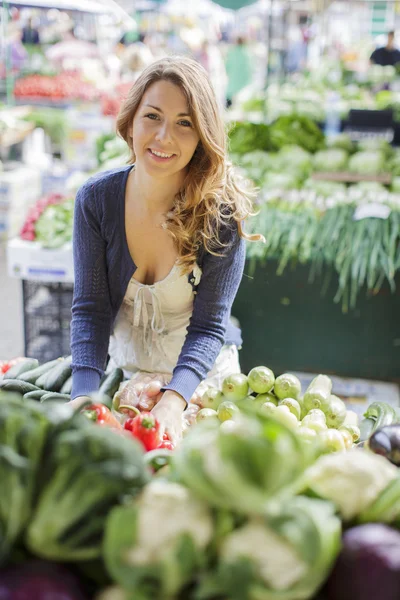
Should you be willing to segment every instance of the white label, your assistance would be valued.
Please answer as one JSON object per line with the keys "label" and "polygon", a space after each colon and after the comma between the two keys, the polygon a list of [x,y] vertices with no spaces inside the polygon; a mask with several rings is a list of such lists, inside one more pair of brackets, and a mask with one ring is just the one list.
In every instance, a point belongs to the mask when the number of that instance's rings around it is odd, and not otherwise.
{"label": "white label", "polygon": [[361,220],[365,218],[374,218],[387,219],[391,212],[391,208],[385,204],[375,203],[367,203],[359,205],[356,209],[353,216],[353,220]]}

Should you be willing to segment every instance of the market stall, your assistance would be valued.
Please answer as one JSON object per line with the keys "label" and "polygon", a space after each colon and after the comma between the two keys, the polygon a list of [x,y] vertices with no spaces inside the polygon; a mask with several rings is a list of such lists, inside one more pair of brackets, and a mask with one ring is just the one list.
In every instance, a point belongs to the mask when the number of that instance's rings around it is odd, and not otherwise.
{"label": "market stall", "polygon": [[[255,80],[235,98],[226,115],[230,160],[249,185],[257,187],[256,214],[245,224],[248,232],[262,234],[266,243],[247,243],[245,271],[231,312],[242,328],[241,373],[230,373],[217,384],[202,383],[194,392],[182,417],[182,441],[162,433],[153,410],[170,380],[164,373],[139,372],[130,378],[119,367],[106,362],[99,389],[79,408],[70,404],[72,389],[70,326],[74,279],[72,233],[76,191],[92,175],[128,163],[127,145],[115,135],[115,119],[122,101],[139,71],[103,73],[89,68],[20,74],[12,87],[16,105],[0,109],[0,233],[7,247],[8,276],[20,280],[24,336],[22,356],[0,355],[0,592],[9,600],[139,600],[396,600],[400,598],[399,534],[400,356],[400,175],[398,75],[395,68],[358,69],[365,50],[353,60],[338,61],[333,54],[288,75],[287,53],[292,39],[284,26],[305,25],[311,55],[316,30],[329,34],[328,15],[336,24],[334,8],[317,3],[317,10],[291,3],[221,0],[216,4],[197,2],[186,9],[182,3],[144,3],[133,32],[127,23],[109,46],[110,55],[120,51],[124,34],[152,33],[160,56],[170,45],[198,52],[215,15],[213,34],[251,32],[254,55],[265,59]],[[98,14],[107,9],[89,0],[79,8]]]}
{"label": "market stall", "polygon": [[[157,420],[142,408],[159,393],[163,382],[135,377],[124,382],[121,369],[112,369],[104,379],[99,392],[78,412],[66,403],[71,385],[71,357],[43,363],[30,358],[3,364],[0,385],[0,435],[2,495],[0,506],[0,586],[10,597],[27,592],[42,600],[45,594],[62,595],[70,600],[155,599],[254,599],[279,594],[293,600],[365,600],[376,584],[381,600],[389,600],[398,592],[397,569],[392,560],[400,539],[397,528],[399,484],[398,466],[398,413],[390,403],[373,402],[361,419],[336,396],[330,378],[320,374],[305,388],[294,374],[275,375],[269,367],[259,366],[245,374],[228,375],[220,388],[208,388],[201,397],[193,397],[184,415],[185,437],[177,448],[158,435]],[[376,567],[370,583],[363,567],[366,556]],[[23,423],[25,436],[16,435]]]}

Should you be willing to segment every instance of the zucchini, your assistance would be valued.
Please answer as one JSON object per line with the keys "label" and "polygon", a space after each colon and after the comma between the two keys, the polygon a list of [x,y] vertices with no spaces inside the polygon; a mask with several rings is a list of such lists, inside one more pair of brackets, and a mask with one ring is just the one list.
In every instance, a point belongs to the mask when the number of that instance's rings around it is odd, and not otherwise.
{"label": "zucchini", "polygon": [[325,412],[328,408],[332,389],[332,382],[330,378],[325,375],[319,375],[314,378],[305,392],[303,400],[304,406],[307,411],[314,409],[320,409]]}
{"label": "zucchini", "polygon": [[60,393],[65,394],[71,394],[72,388],[72,374],[65,382],[62,387],[60,391]]}
{"label": "zucchini", "polygon": [[102,384],[100,385],[99,392],[100,395],[106,395],[112,399],[118,390],[121,383],[124,377],[122,369],[118,368],[115,368],[108,374]]}
{"label": "zucchini", "polygon": [[43,395],[47,394],[48,392],[44,390],[38,389],[24,394],[24,399],[28,399],[35,400],[39,401]]}
{"label": "zucchini", "polygon": [[367,440],[376,430],[399,422],[399,417],[395,408],[384,402],[373,402],[367,409],[363,415],[364,419],[361,421],[360,428],[360,440],[363,441]]}
{"label": "zucchini", "polygon": [[22,395],[24,395],[29,392],[38,390],[40,389],[36,386],[27,382],[22,381],[17,379],[3,379],[0,383],[0,389],[4,391],[11,391],[19,393]]}
{"label": "zucchini", "polygon": [[39,378],[36,383],[40,387],[49,391],[55,392],[59,392],[63,385],[72,374],[71,367],[72,358],[69,356],[63,360],[49,371]]}
{"label": "zucchini", "polygon": [[37,367],[24,372],[16,378],[35,384],[37,379],[43,374],[47,372],[55,366],[61,359],[57,359],[45,363]]}
{"label": "zucchini", "polygon": [[50,401],[55,401],[65,403],[71,400],[71,399],[70,395],[53,392],[49,392],[45,394],[40,398],[40,402],[42,403]]}
{"label": "zucchini", "polygon": [[4,379],[17,379],[23,373],[38,367],[39,363],[38,359],[26,358],[15,365],[8,370],[5,374]]}

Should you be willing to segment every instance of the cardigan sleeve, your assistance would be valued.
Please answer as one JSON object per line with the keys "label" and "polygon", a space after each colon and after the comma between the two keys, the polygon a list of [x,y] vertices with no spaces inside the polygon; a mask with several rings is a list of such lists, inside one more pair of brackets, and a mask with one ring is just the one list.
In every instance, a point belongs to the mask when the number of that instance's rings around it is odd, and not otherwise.
{"label": "cardigan sleeve", "polygon": [[212,368],[225,340],[225,334],[233,303],[242,278],[245,260],[245,241],[239,238],[237,230],[230,229],[228,235],[231,237],[229,247],[224,250],[224,256],[215,256],[208,253],[204,256],[202,277],[198,288],[194,303],[193,312],[182,349],[170,383],[162,389],[176,391],[188,402],[197,387]]}
{"label": "cardigan sleeve", "polygon": [[112,314],[106,262],[106,243],[101,234],[101,219],[99,215],[100,208],[96,202],[94,184],[89,180],[79,190],[76,197],[74,215],[73,240],[74,274],[75,278],[72,310],[71,337],[72,366],[73,380],[71,398],[89,393],[98,389],[101,376],[104,370],[107,356],[111,326]]}

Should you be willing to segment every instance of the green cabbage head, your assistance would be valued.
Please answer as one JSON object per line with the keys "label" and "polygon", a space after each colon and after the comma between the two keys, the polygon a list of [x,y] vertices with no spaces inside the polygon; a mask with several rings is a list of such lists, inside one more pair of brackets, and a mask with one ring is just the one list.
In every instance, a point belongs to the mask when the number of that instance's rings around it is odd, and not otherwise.
{"label": "green cabbage head", "polygon": [[178,479],[198,496],[212,505],[245,513],[262,513],[266,502],[277,494],[289,494],[306,468],[315,460],[317,448],[300,438],[295,431],[269,416],[255,415],[251,417],[246,415],[235,422],[236,426],[228,431],[220,429],[219,424],[210,421],[199,424],[188,434],[173,455],[172,466]]}

